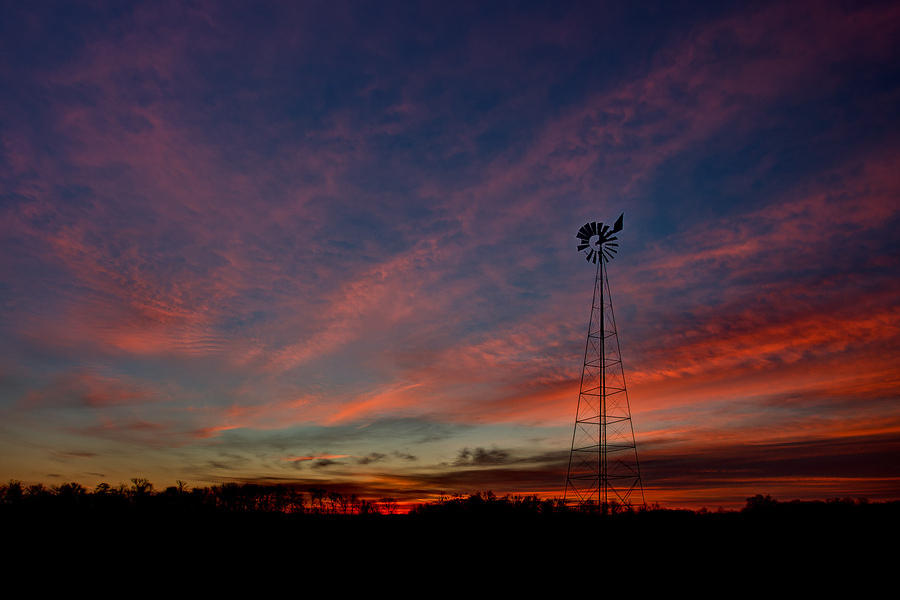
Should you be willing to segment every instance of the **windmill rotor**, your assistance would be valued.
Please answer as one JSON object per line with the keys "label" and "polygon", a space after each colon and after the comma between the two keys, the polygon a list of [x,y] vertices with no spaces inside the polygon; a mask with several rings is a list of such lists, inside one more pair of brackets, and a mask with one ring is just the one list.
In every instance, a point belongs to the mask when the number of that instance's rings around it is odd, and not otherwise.
{"label": "windmill rotor", "polygon": [[575,235],[578,240],[577,251],[583,253],[587,261],[595,264],[600,260],[607,262],[613,259],[618,251],[617,233],[623,229],[623,213],[612,226],[606,225],[601,222],[589,222],[583,225]]}

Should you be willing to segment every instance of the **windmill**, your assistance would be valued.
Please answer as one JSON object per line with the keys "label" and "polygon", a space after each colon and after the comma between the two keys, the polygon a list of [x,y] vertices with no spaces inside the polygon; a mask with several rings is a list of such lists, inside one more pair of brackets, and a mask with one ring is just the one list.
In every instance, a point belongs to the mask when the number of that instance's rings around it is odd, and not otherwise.
{"label": "windmill", "polygon": [[567,475],[564,499],[566,503],[584,506],[597,505],[605,510],[614,506],[631,506],[645,503],[621,355],[605,265],[618,253],[617,233],[623,229],[623,214],[611,226],[598,222],[585,223],[577,232],[577,250],[583,253],[587,261],[596,265],[593,297]]}

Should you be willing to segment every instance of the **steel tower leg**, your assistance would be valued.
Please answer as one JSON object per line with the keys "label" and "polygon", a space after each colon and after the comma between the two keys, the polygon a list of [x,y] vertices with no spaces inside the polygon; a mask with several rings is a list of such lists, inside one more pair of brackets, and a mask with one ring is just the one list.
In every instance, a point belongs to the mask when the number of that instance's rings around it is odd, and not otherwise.
{"label": "steel tower leg", "polygon": [[598,506],[604,511],[645,503],[621,355],[604,260],[599,260],[596,269],[591,311],[569,461],[564,499],[567,504],[583,506]]}

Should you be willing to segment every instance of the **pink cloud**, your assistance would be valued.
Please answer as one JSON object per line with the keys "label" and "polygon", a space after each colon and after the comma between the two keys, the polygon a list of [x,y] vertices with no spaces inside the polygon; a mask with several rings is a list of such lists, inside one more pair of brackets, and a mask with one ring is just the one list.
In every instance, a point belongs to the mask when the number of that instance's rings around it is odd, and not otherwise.
{"label": "pink cloud", "polygon": [[70,371],[59,375],[49,384],[42,388],[29,391],[21,400],[23,407],[34,408],[61,406],[80,406],[98,409],[110,407],[136,405],[155,402],[161,399],[158,391],[150,388],[145,384],[120,375],[101,375],[90,369]]}

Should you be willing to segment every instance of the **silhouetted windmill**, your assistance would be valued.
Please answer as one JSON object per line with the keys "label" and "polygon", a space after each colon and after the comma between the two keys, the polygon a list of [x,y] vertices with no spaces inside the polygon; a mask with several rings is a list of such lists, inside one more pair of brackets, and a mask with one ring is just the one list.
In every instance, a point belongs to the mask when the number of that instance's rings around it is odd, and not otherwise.
{"label": "silhouetted windmill", "polygon": [[593,298],[571,449],[564,498],[567,503],[587,504],[595,502],[605,508],[615,504],[629,506],[645,502],[626,387],[606,270],[606,265],[618,252],[617,233],[623,229],[623,214],[612,227],[599,222],[586,223],[577,233],[578,251],[584,253],[587,261],[596,264]]}

